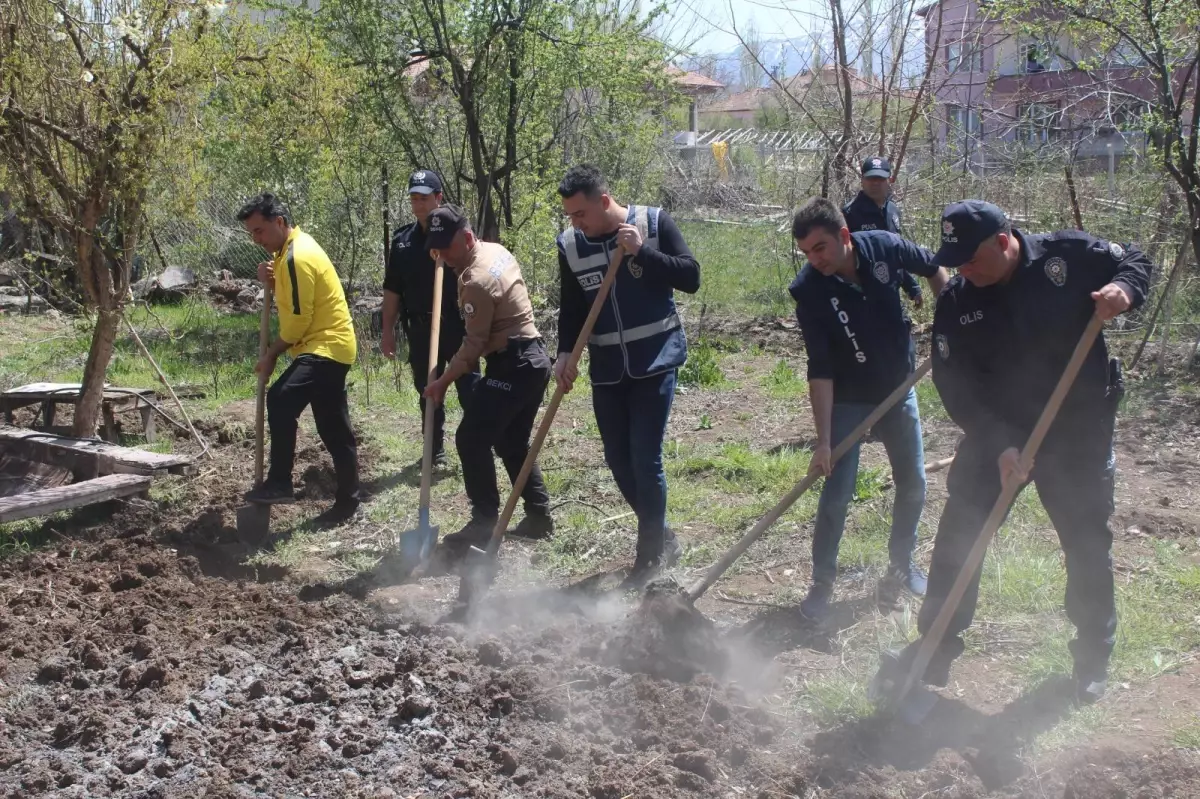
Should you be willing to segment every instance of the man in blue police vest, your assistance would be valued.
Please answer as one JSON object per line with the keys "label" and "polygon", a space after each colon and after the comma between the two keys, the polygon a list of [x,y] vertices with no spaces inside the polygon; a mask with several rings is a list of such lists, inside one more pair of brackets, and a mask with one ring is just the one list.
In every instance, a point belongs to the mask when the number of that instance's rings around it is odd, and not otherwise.
{"label": "man in blue police vest", "polygon": [[619,205],[609,194],[602,174],[592,165],[571,167],[558,187],[563,207],[573,226],[557,238],[562,289],[559,323],[559,355],[555,368],[555,380],[569,391],[578,374],[567,362],[614,250],[623,246],[626,255],[588,343],[594,409],[606,459],[618,488],[635,513],[639,524],[636,559],[623,587],[639,588],[679,557],[681,547],[666,524],[666,480],[662,462],[662,445],[675,389],[677,369],[686,361],[686,339],[673,297],[675,289],[694,294],[700,287],[700,268],[668,213],[656,207]]}
{"label": "man in blue police vest", "polygon": [[[880,156],[866,159],[861,166],[861,190],[855,198],[843,206],[842,211],[850,231],[885,230],[904,237],[900,210],[894,199],[892,189],[892,168],[889,160]],[[919,283],[914,276],[905,271],[901,271],[900,286],[917,310],[923,305],[923,297]],[[910,342],[910,357],[915,368],[915,343]],[[905,308],[904,317],[911,329],[911,318]]]}
{"label": "man in blue police vest", "polygon": [[[897,288],[902,270],[926,277],[935,295],[946,282],[946,272],[933,265],[933,253],[886,231],[849,232],[843,215],[828,199],[811,198],[794,216],[792,233],[797,246],[809,260],[790,287],[807,353],[809,388],[818,440],[809,469],[825,476],[813,534],[813,585],[801,605],[802,615],[817,622],[826,616],[836,575],[838,550],[858,472],[859,446],[855,446],[831,466],[831,449],[849,433],[912,372],[907,332]],[[910,391],[904,401],[893,407],[876,426],[874,432],[883,442],[891,464],[896,490],[889,547],[890,565],[880,588],[881,601],[893,602],[902,588],[922,596],[926,578],[911,561],[926,489],[921,428],[915,391]]]}
{"label": "man in blue police vest", "polygon": [[[1020,472],[1020,453],[1092,316],[1110,319],[1144,302],[1152,265],[1141,252],[1073,230],[1037,235],[1013,229],[1003,211],[991,203],[969,200],[948,206],[943,215],[942,242],[935,261],[959,271],[939,298],[935,312],[933,378],[950,418],[965,431],[947,480],[949,495],[936,534],[927,594],[919,613],[918,628],[923,635],[929,630],[1004,485],[1034,483],[1064,549],[1067,580],[1065,607],[1078,635],[1071,643],[1075,699],[1086,704],[1103,696],[1117,623],[1108,521],[1114,509],[1114,425],[1122,384],[1118,360],[1109,360],[1103,337],[1093,346],[1037,456],[1031,475]],[[978,569],[922,678],[929,684],[946,685],[952,660],[964,651],[961,635],[972,623],[981,575]],[[920,642],[885,658],[880,672],[884,680],[907,673]]]}

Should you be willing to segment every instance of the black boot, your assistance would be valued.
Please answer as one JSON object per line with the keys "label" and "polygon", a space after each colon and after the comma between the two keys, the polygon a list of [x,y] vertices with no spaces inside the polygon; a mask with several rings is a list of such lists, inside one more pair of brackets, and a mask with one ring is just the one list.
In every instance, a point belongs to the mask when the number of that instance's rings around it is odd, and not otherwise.
{"label": "black boot", "polygon": [[[870,693],[876,702],[881,698],[891,696],[898,692],[908,677],[922,643],[923,639],[919,638],[898,652],[894,650],[885,652],[881,658],[880,667],[872,681]],[[944,639],[934,652],[923,673],[918,679],[929,685],[944,687],[948,684],[950,670],[953,660],[963,653],[964,645],[960,637],[956,636]]]}
{"label": "black boot", "polygon": [[497,521],[495,517],[473,516],[471,520],[462,528],[458,531],[445,536],[442,540],[444,545],[450,549],[466,551],[472,546],[482,549],[486,549]]}
{"label": "black boot", "polygon": [[295,493],[291,484],[274,483],[266,480],[263,484],[247,492],[244,496],[246,501],[259,504],[274,504],[291,503],[295,501]]}
{"label": "black boot", "polygon": [[1092,661],[1082,662],[1077,660],[1074,665],[1073,674],[1076,701],[1084,705],[1091,705],[1101,700],[1106,693],[1107,683],[1107,661]]}
{"label": "black boot", "polygon": [[819,580],[814,582],[805,598],[800,602],[800,612],[803,617],[813,622],[819,622],[824,620],[828,613],[830,602],[834,592],[833,582]]}
{"label": "black boot", "polygon": [[554,523],[552,518],[546,510],[528,510],[525,516],[508,535],[529,540],[545,540],[551,538],[554,533]]}

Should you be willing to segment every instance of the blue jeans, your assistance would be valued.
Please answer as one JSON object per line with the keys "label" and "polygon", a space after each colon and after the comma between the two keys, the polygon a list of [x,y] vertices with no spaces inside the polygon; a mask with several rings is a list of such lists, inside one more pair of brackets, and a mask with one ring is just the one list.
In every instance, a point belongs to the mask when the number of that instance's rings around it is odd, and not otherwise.
{"label": "blue jeans", "polygon": [[[890,562],[893,566],[908,569],[917,538],[917,528],[926,495],[922,434],[915,390],[910,390],[905,399],[891,408],[871,431],[884,444],[892,470],[896,488],[889,545]],[[812,553],[814,582],[834,582],[837,570],[837,556],[844,529],[848,506],[854,495],[858,470],[860,445],[856,443],[836,464],[830,477],[826,480],[820,496],[814,531]],[[832,410],[832,444],[834,448],[871,413],[875,406],[861,403],[835,403]]]}
{"label": "blue jeans", "polygon": [[626,376],[619,384],[593,386],[593,406],[606,460],[615,481],[625,500],[634,511],[638,521],[638,556],[651,558],[661,555],[664,548],[667,488],[662,455],[663,443],[676,383],[676,369],[658,375],[637,379]]}

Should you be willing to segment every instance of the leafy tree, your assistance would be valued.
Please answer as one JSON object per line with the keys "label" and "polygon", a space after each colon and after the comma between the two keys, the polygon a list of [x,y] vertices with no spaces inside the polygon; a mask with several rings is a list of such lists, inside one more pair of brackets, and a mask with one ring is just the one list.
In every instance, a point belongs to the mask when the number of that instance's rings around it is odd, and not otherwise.
{"label": "leafy tree", "polygon": [[94,436],[100,412],[104,380],[129,287],[133,255],[143,231],[152,168],[186,113],[185,99],[206,76],[221,69],[208,45],[209,35],[224,6],[213,0],[143,0],[134,3],[117,0],[7,0],[0,38],[0,158],[31,209],[69,236],[78,281],[88,305],[97,313],[74,422],[75,435]]}

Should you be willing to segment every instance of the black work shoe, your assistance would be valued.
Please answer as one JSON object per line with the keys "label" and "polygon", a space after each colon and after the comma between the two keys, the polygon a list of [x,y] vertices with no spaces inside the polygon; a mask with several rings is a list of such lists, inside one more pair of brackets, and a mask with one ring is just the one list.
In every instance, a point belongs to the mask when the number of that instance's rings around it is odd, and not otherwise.
{"label": "black work shoe", "polygon": [[448,548],[465,550],[472,546],[482,549],[486,549],[488,545],[497,520],[489,517],[473,517],[465,526],[458,531],[445,536],[442,541]]}
{"label": "black work shoe", "polygon": [[1075,698],[1080,704],[1087,705],[1094,704],[1102,699],[1106,692],[1107,684],[1107,664],[1089,665],[1082,665],[1078,663],[1074,667],[1073,676],[1075,691]]}
{"label": "black work shoe", "polygon": [[[884,695],[890,695],[902,686],[915,660],[923,639],[919,638],[906,646],[902,651],[886,651],[881,658],[880,668],[872,682],[872,692]],[[956,657],[962,653],[964,647],[960,638],[955,637],[946,640],[937,648],[919,679],[926,684],[938,687],[945,687],[949,681],[951,665]]]}
{"label": "black work shoe", "polygon": [[658,576],[664,567],[664,562],[662,556],[652,557],[646,557],[639,555],[635,560],[634,564],[625,578],[618,587],[618,591],[641,590],[651,581]]}
{"label": "black work shoe", "polygon": [[834,590],[832,582],[824,581],[815,581],[811,587],[807,595],[800,603],[800,614],[812,622],[821,622],[827,615]]}
{"label": "black work shoe", "polygon": [[295,501],[295,492],[291,485],[278,484],[265,481],[263,484],[247,492],[244,496],[246,501],[261,504],[274,504],[291,503]]}
{"label": "black work shoe", "polygon": [[545,540],[551,538],[554,532],[554,523],[552,517],[544,512],[540,513],[536,512],[529,513],[525,516],[514,529],[507,534],[511,536],[531,540]]}
{"label": "black work shoe", "polygon": [[444,473],[451,471],[451,466],[445,451],[441,450],[434,453],[432,457],[432,461],[431,465],[434,472]]}
{"label": "black work shoe", "polygon": [[349,522],[358,517],[361,503],[357,500],[335,502],[333,506],[313,519],[313,524],[322,527],[329,527],[338,526]]}

